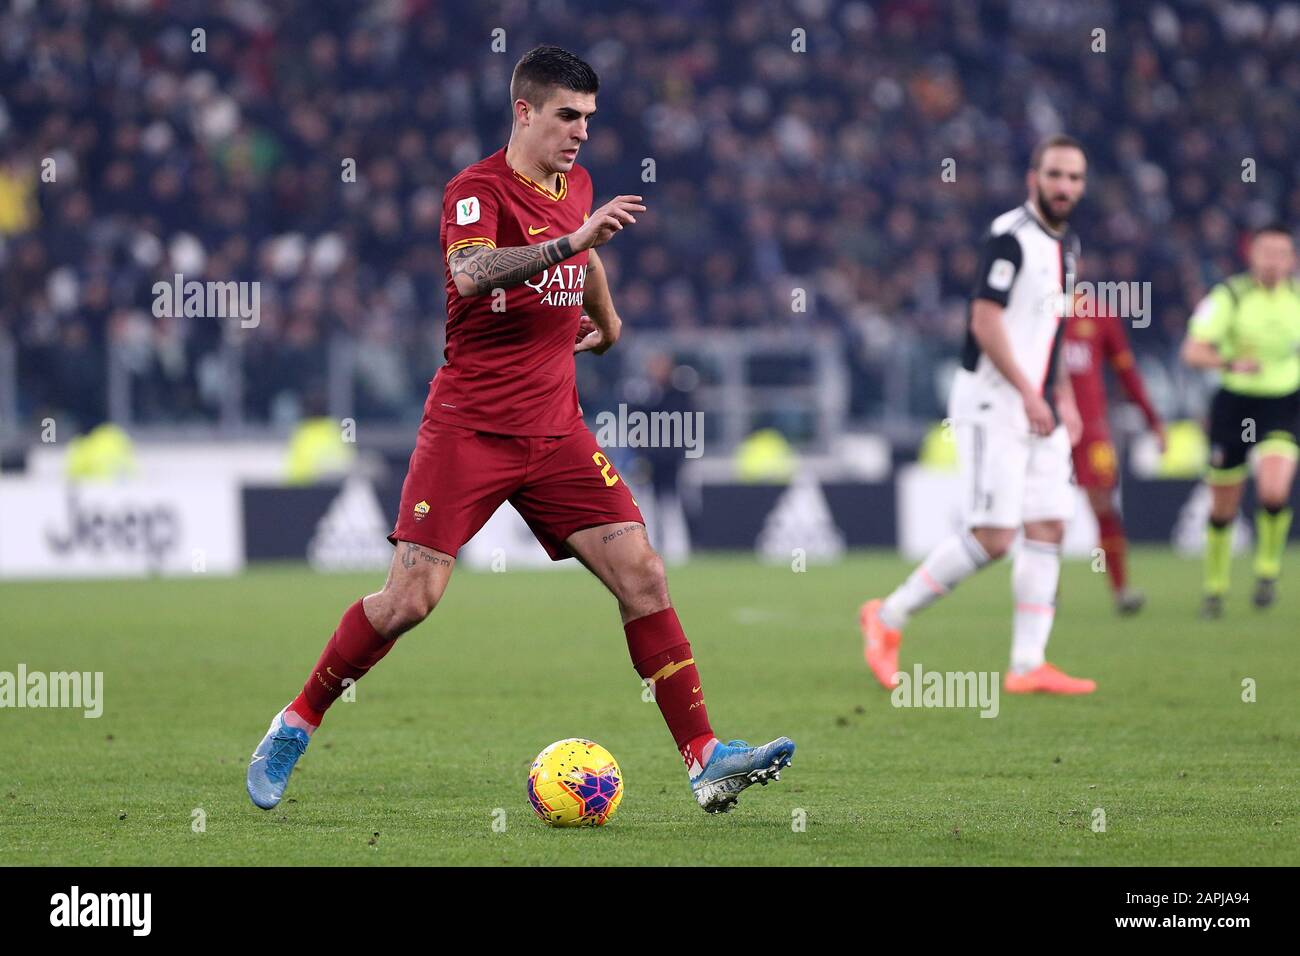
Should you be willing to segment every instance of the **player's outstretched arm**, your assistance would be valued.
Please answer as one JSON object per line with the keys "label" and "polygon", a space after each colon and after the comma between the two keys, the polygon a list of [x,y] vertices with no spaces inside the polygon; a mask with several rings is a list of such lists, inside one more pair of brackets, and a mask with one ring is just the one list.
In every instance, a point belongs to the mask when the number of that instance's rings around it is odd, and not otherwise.
{"label": "player's outstretched arm", "polygon": [[490,249],[483,246],[471,246],[453,252],[449,258],[451,276],[458,292],[465,297],[484,295],[496,288],[509,288],[518,285],[547,268],[561,262],[574,254],[571,236],[567,235],[540,244],[496,249]]}
{"label": "player's outstretched arm", "polygon": [[1103,347],[1111,365],[1130,399],[1140,408],[1149,427],[1163,441],[1163,428],[1158,415],[1150,400],[1134,356],[1128,344],[1128,338],[1119,319],[1109,315],[1103,325]]}
{"label": "player's outstretched arm", "polygon": [[574,352],[589,351],[601,355],[616,343],[621,333],[622,323],[614,308],[608,285],[607,275],[598,255],[594,249],[589,252],[584,291],[584,307],[585,313]]}
{"label": "player's outstretched arm", "polygon": [[484,295],[497,288],[509,288],[521,284],[531,277],[579,252],[601,245],[627,224],[636,223],[634,212],[646,211],[638,196],[620,196],[595,211],[581,227],[572,233],[540,244],[493,249],[482,246],[470,246],[452,253],[449,260],[452,279],[458,292],[465,297]]}

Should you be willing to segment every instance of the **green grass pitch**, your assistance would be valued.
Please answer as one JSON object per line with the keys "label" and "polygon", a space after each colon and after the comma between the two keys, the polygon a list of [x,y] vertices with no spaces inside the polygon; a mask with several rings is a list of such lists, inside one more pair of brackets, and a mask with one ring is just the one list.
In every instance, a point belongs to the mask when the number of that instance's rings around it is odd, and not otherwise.
{"label": "green grass pitch", "polygon": [[[382,575],[319,575],[295,566],[257,569],[235,579],[0,584],[0,669],[104,671],[104,715],[93,720],[71,710],[0,709],[0,864],[681,864],[1166,864],[1300,864],[1300,586],[1284,583],[1278,605],[1265,615],[1250,608],[1247,569],[1239,558],[1226,618],[1213,624],[1195,620],[1199,567],[1160,550],[1134,554],[1132,574],[1151,600],[1142,617],[1114,618],[1104,583],[1084,562],[1066,562],[1050,660],[1101,685],[1090,698],[1003,697],[995,720],[964,709],[897,709],[863,666],[855,613],[862,599],[888,591],[909,569],[897,556],[870,553],[797,573],[740,556],[703,559],[670,571],[670,585],[699,663],[715,730],[754,742],[790,734],[800,747],[792,767],[771,787],[750,789],[731,815],[707,816],[697,808],[656,706],[642,701],[612,599],[582,571],[456,573],[442,606],[357,687],[357,701],[336,704],[293,777],[285,802],[272,813],[254,809],[244,791],[244,766],[272,715],[295,694],[346,604],[381,583]],[[901,664],[935,670],[1004,670],[1009,648],[1009,571],[1005,564],[987,570],[911,623]],[[626,777],[625,801],[609,825],[597,830],[550,830],[533,817],[523,791],[529,762],[543,746],[568,735],[595,738],[616,754]],[[1256,681],[1256,702],[1242,701],[1245,678]]]}

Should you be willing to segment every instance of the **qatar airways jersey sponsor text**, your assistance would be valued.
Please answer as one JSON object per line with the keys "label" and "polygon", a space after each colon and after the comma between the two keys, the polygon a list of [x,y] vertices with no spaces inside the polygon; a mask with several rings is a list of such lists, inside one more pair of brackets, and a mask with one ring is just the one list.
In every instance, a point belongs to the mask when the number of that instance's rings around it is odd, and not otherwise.
{"label": "qatar airways jersey sponsor text", "polygon": [[525,281],[524,285],[540,295],[539,305],[565,308],[583,305],[583,292],[585,284],[586,264],[561,263],[544,270],[533,277]]}

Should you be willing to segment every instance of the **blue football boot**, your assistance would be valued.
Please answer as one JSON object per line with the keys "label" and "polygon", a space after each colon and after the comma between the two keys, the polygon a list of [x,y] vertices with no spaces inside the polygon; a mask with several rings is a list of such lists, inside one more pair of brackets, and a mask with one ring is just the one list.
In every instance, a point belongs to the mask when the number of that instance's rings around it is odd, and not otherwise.
{"label": "blue football boot", "polygon": [[796,744],[787,737],[781,737],[759,747],[751,748],[744,741],[736,740],[716,745],[707,765],[695,776],[691,778],[691,789],[701,807],[708,813],[726,812],[734,806],[741,791],[758,782],[765,786],[769,781],[779,779],[781,770],[790,765]]}
{"label": "blue football boot", "polygon": [[266,734],[254,752],[247,771],[247,790],[254,804],[265,810],[273,809],[281,800],[290,774],[309,743],[311,737],[305,730],[287,725],[284,720],[284,711],[280,711],[273,720]]}

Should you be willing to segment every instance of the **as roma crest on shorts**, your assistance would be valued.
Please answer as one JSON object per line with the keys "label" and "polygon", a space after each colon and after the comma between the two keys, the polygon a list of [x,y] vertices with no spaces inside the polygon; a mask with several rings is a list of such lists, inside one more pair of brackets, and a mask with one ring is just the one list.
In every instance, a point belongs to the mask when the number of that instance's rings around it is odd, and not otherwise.
{"label": "as roma crest on shorts", "polygon": [[414,505],[413,510],[414,520],[418,522],[426,516],[430,509],[430,507],[427,501],[422,500]]}

